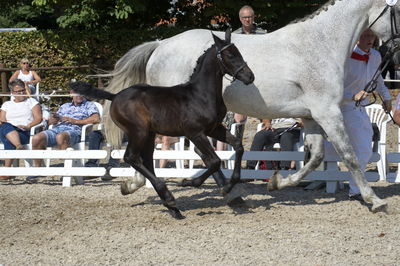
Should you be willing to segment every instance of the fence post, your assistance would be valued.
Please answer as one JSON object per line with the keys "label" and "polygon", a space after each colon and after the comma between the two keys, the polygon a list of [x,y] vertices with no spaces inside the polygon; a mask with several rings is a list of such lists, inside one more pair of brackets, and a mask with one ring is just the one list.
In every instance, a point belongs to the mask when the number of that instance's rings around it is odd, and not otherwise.
{"label": "fence post", "polygon": [[101,78],[99,76],[98,79],[98,88],[103,89],[104,88],[104,84]]}
{"label": "fence post", "polygon": [[[8,92],[7,87],[7,77],[6,72],[2,71],[0,76],[1,78],[1,88],[2,94],[4,94]],[[5,102],[7,99],[8,98],[4,96],[3,98],[2,96],[2,102]],[[0,68],[5,68],[5,65],[2,63],[0,63]]]}

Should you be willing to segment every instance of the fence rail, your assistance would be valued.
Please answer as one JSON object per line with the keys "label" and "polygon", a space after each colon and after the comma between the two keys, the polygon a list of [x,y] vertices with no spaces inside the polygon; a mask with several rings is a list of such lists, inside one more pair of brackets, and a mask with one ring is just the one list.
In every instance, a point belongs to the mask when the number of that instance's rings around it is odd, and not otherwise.
{"label": "fence rail", "polygon": [[[16,151],[0,150],[0,159],[12,158],[27,159],[60,159],[64,161],[64,167],[0,167],[0,171],[2,175],[16,176],[28,176],[32,175],[41,176],[63,176],[63,186],[72,186],[72,176],[77,184],[83,184],[82,176],[103,176],[105,173],[105,168],[101,167],[76,167],[75,160],[82,159],[105,159],[107,156],[107,151],[103,150],[91,150],[79,151],[69,149],[65,150],[20,150]],[[327,165],[327,169],[315,171],[306,176],[306,180],[323,181],[327,183],[327,192],[333,193],[337,190],[339,181],[348,181],[351,176],[350,172],[346,171],[340,171],[337,164],[341,159],[337,156],[330,155],[323,158]],[[243,160],[290,160],[303,161],[304,157],[304,152],[288,152],[266,151],[260,152],[246,151],[243,156]],[[156,168],[155,172],[158,177],[168,178],[172,177],[177,178],[191,178],[196,177],[205,171],[204,167],[191,169],[187,168]],[[156,150],[154,153],[154,159],[185,160],[200,160],[200,158],[194,151],[162,151]],[[241,174],[243,179],[267,179],[275,172],[272,170],[254,170],[242,169]],[[110,174],[115,177],[133,176],[136,171],[132,168],[126,168],[120,167],[111,169]],[[217,151],[218,156],[223,160],[234,160],[235,156],[234,151]],[[366,172],[367,181],[374,182],[379,180],[379,174],[376,172]],[[111,157],[119,159],[123,157],[124,150],[115,150],[111,152]],[[279,173],[285,177],[296,172],[292,170],[283,170]],[[380,158],[379,154],[374,153],[370,161],[375,163]],[[232,174],[232,170],[226,169],[222,169],[223,173],[228,177]]]}

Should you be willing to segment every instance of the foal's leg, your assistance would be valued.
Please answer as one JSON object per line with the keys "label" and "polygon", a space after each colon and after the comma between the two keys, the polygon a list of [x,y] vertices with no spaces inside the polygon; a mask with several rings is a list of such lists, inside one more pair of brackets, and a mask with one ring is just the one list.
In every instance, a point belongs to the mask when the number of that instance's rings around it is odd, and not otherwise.
{"label": "foal's leg", "polygon": [[232,174],[230,183],[228,184],[224,187],[224,191],[225,193],[229,193],[231,191],[235,184],[239,182],[240,180],[241,172],[240,174],[241,168],[241,163],[244,150],[241,139],[232,135],[224,126],[220,125],[214,130],[214,131],[209,134],[209,136],[214,138],[225,143],[227,143],[232,146],[235,151],[235,160],[234,169]]}
{"label": "foal's leg", "polygon": [[[219,188],[224,187],[226,184],[226,179],[220,168],[219,167],[218,171],[213,174],[212,175],[215,181]],[[203,161],[206,159],[206,158],[196,146],[195,146],[194,150],[200,157]]]}
{"label": "foal's leg", "polygon": [[[134,145],[138,140],[129,139],[129,143],[124,156],[124,161],[129,164],[148,179],[151,183],[162,201],[164,206],[167,207],[173,217],[177,219],[182,219],[184,218],[176,206],[175,200],[172,194],[168,189],[164,181],[158,178],[154,174],[154,169],[149,169],[144,165],[150,166],[149,158],[148,154],[154,151],[154,138],[149,138],[152,139],[153,144],[148,144],[152,141],[146,139],[144,147],[140,149],[139,145]],[[143,162],[140,154],[146,155]]]}
{"label": "foal's leg", "polygon": [[191,186],[198,187],[212,174],[216,173],[220,169],[221,161],[215,152],[214,149],[209,142],[207,137],[204,133],[200,133],[198,136],[192,137],[187,136],[195,145],[201,153],[201,157],[205,164],[207,169],[203,174],[196,178],[192,179],[183,179],[181,183],[182,186]]}

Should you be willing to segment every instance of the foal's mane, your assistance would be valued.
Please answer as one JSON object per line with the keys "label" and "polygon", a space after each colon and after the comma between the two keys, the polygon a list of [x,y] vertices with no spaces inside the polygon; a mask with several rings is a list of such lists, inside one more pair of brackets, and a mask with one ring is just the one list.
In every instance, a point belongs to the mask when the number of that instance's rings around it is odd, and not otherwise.
{"label": "foal's mane", "polygon": [[300,22],[304,22],[304,21],[312,19],[317,16],[323,11],[327,11],[329,7],[334,5],[336,2],[337,1],[343,1],[341,0],[330,0],[322,6],[317,10],[311,14],[299,19],[297,19],[291,22],[291,24]]}
{"label": "foal's mane", "polygon": [[189,80],[191,80],[193,76],[197,73],[200,68],[200,67],[202,64],[206,56],[210,50],[215,48],[215,44],[214,43],[211,47],[204,51],[202,55],[197,59],[195,68],[194,68],[193,72],[190,77]]}

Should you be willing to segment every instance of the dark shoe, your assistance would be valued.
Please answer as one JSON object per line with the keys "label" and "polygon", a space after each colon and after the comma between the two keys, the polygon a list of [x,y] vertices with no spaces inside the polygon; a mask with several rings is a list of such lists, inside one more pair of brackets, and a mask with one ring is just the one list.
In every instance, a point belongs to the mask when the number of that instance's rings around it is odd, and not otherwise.
{"label": "dark shoe", "polygon": [[117,177],[114,177],[110,175],[110,170],[113,168],[111,167],[110,167],[106,169],[106,171],[105,175],[101,177],[101,180],[104,181],[110,181],[116,178]]}
{"label": "dark shoe", "polygon": [[37,183],[37,178],[40,176],[29,176],[26,178],[26,182],[31,184],[36,183]]}
{"label": "dark shoe", "polygon": [[362,202],[364,202],[363,198],[362,198],[361,194],[355,194],[353,195],[349,195],[349,200],[354,200]]}

